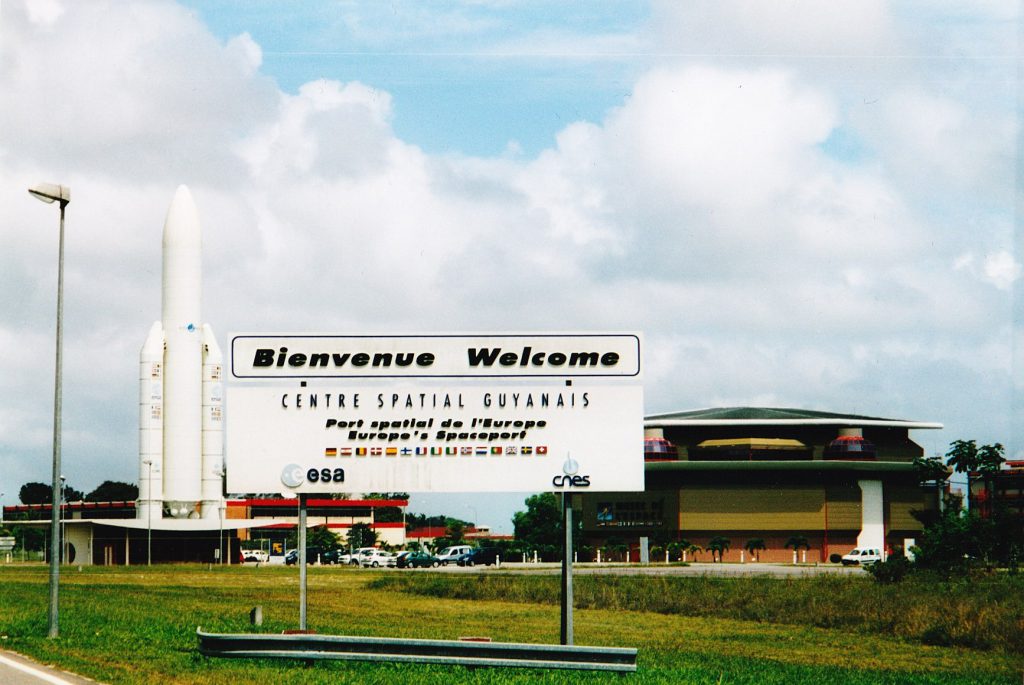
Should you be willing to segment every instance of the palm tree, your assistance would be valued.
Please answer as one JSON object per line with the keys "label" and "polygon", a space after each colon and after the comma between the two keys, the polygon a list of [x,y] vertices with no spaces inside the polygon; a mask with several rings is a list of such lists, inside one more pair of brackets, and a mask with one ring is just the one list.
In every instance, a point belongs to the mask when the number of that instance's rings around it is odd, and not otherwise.
{"label": "palm tree", "polygon": [[760,538],[754,538],[749,540],[745,543],[744,547],[750,554],[754,561],[759,561],[759,551],[767,549],[764,539]]}
{"label": "palm tree", "polygon": [[609,536],[605,543],[605,551],[610,556],[616,554],[625,554],[629,549],[624,539],[619,536]]}
{"label": "palm tree", "polygon": [[802,548],[806,550],[810,548],[808,540],[805,536],[791,536],[786,542],[784,546],[786,548],[792,547],[794,552],[794,562],[795,564],[798,550]]}
{"label": "palm tree", "polygon": [[731,540],[722,536],[716,536],[710,540],[706,548],[708,550],[712,552],[713,560],[714,562],[717,553],[717,561],[721,563],[724,552],[729,550],[731,546]]}
{"label": "palm tree", "polygon": [[693,555],[695,560],[696,560],[698,554],[704,550],[701,546],[694,544],[689,544],[684,551],[689,553]]}

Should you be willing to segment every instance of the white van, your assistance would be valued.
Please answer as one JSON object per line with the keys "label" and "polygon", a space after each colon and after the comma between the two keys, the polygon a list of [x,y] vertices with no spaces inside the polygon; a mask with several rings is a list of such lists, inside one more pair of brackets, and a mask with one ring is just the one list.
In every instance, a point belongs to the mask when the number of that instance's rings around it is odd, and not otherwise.
{"label": "white van", "polygon": [[865,548],[863,549],[853,549],[848,554],[841,556],[841,562],[844,566],[853,565],[867,565],[882,561],[881,550]]}
{"label": "white van", "polygon": [[269,560],[269,555],[267,551],[263,550],[255,550],[252,549],[248,550],[243,550],[243,561],[248,562],[267,563]]}
{"label": "white van", "polygon": [[437,557],[442,566],[457,563],[458,558],[472,550],[472,547],[468,545],[458,545],[445,548]]}

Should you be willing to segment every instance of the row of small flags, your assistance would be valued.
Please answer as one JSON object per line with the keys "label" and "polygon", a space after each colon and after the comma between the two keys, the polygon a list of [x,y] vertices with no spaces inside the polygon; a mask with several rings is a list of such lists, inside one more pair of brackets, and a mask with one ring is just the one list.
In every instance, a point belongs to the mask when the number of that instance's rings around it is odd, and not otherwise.
{"label": "row of small flags", "polygon": [[489,455],[524,456],[543,456],[548,454],[548,446],[481,446],[409,447],[331,447],[325,448],[325,457],[339,457],[420,456],[485,456]]}

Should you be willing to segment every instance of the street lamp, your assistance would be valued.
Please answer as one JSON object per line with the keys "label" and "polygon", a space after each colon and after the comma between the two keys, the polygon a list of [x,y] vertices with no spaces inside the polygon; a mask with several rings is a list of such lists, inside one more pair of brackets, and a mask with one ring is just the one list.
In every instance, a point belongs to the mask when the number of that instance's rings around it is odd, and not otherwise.
{"label": "street lamp", "polygon": [[53,449],[51,511],[48,636],[55,639],[59,633],[59,567],[58,558],[60,551],[59,511],[55,505],[59,499],[59,480],[61,468],[61,420],[62,398],[63,288],[64,238],[65,208],[70,201],[70,189],[66,186],[51,184],[39,184],[27,190],[36,198],[47,203],[59,202],[60,208],[56,340]]}
{"label": "street lamp", "polygon": [[150,459],[142,461],[147,467],[147,559],[147,566],[151,566],[152,513],[152,469],[153,461]]}

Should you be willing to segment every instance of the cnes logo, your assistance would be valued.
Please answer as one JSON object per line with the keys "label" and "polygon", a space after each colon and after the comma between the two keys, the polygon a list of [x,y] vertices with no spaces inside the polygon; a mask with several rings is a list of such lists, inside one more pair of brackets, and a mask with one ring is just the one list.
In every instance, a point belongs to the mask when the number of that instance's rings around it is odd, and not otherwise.
{"label": "cnes logo", "polygon": [[590,487],[590,482],[589,475],[578,475],[579,469],[579,464],[569,456],[564,463],[562,469],[564,475],[557,475],[553,478],[552,482],[555,487]]}

